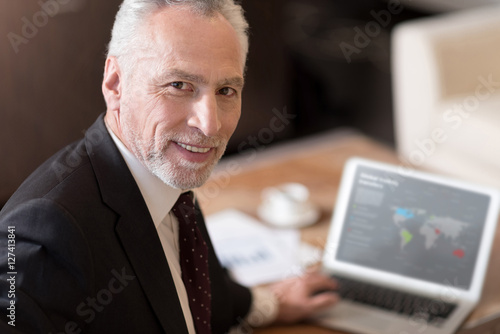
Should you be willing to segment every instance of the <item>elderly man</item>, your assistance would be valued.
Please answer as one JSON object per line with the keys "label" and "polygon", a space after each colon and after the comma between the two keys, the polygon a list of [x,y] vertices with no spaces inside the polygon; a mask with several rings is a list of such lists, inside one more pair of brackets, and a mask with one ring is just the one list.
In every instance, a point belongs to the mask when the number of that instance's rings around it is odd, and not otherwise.
{"label": "elderly man", "polygon": [[[217,260],[198,207],[189,191],[203,184],[222,155],[239,119],[248,42],[246,33],[247,25],[240,6],[229,0],[125,0],[117,15],[109,48],[102,87],[107,106],[106,114],[98,118],[82,140],[63,149],[36,170],[15,193],[0,213],[1,256],[0,307],[4,314],[0,322],[0,333],[222,333],[237,325],[262,325],[274,322],[294,322],[335,303],[337,296],[333,293],[314,294],[319,290],[335,290],[335,282],[316,273],[276,284],[268,290],[250,290],[231,281]],[[14,247],[10,255],[4,253],[8,246]]]}

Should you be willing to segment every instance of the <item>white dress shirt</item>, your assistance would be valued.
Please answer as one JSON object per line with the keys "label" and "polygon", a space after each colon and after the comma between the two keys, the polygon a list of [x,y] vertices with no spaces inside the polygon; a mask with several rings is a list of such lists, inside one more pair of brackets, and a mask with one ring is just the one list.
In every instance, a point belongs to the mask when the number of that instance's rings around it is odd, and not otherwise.
{"label": "white dress shirt", "polygon": [[[136,182],[144,199],[158,233],[165,255],[169,265],[184,316],[186,320],[187,327],[190,334],[196,334],[194,324],[189,306],[188,297],[182,279],[179,258],[178,235],[178,222],[171,210],[183,190],[170,187],[155,176],[133,155],[113,132],[108,126],[108,131],[117,147],[124,159]],[[267,289],[259,288],[254,288],[252,291],[252,305],[249,314],[244,321],[251,326],[260,326],[265,325],[271,322],[276,318],[278,310],[278,304],[276,299]]]}

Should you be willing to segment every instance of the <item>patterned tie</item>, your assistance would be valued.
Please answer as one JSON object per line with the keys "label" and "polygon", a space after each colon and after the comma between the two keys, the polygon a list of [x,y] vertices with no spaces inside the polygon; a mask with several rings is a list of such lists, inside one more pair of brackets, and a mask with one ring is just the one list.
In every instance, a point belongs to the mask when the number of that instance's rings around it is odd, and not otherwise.
{"label": "patterned tie", "polygon": [[181,194],[172,210],[179,222],[179,241],[180,263],[182,274],[182,279],[188,295],[190,308],[197,333],[200,334],[206,334],[211,333],[210,314],[211,297],[209,271],[208,264],[208,248],[197,226],[196,219],[195,209],[192,192],[186,192]]}

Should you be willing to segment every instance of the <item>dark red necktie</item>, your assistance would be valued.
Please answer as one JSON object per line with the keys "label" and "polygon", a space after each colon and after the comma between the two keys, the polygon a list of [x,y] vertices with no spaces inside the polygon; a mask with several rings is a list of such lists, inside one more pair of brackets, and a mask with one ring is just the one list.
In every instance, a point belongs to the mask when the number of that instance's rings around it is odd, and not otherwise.
{"label": "dark red necktie", "polygon": [[190,308],[197,334],[207,334],[211,333],[210,316],[211,298],[208,262],[208,248],[197,226],[196,219],[195,209],[192,192],[186,192],[181,194],[179,198],[172,209],[179,222],[179,241],[180,263],[182,274],[182,279],[188,295]]}

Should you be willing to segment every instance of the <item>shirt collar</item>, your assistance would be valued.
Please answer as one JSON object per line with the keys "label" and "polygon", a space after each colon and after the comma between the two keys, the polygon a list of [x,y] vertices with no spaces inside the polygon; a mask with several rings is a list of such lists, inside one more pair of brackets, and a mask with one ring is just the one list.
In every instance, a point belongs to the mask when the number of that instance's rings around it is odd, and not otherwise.
{"label": "shirt collar", "polygon": [[174,188],[166,184],[148,170],[126,147],[106,124],[108,131],[117,147],[124,159],[136,182],[146,203],[155,226],[157,228],[170,211],[182,192],[181,189]]}

